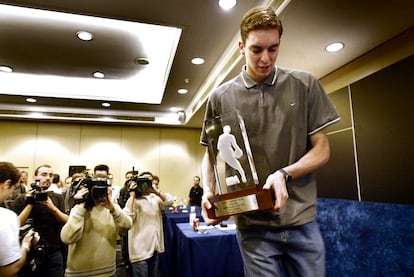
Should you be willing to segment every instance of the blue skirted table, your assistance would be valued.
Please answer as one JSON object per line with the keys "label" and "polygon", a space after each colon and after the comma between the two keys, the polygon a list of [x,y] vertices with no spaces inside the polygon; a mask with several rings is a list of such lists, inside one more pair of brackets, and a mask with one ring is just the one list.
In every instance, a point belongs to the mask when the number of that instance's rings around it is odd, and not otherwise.
{"label": "blue skirted table", "polygon": [[192,227],[187,223],[181,223],[177,224],[177,231],[173,240],[172,251],[176,252],[174,262],[170,269],[169,276],[192,277],[222,277],[233,276],[231,277],[243,276],[243,264],[236,236],[236,231],[233,222],[227,222],[229,227],[227,228],[211,227],[203,234],[194,231]]}
{"label": "blue skirted table", "polygon": [[[171,265],[176,254],[175,252],[171,251],[173,241],[175,233],[177,230],[176,224],[181,223],[189,223],[189,211],[190,207],[188,206],[185,208],[179,207],[177,212],[175,213],[170,209],[163,212],[163,218],[164,240],[165,252],[160,254],[159,261],[159,268],[161,276],[166,277],[171,276],[170,271]],[[201,208],[196,206],[196,214],[200,221],[203,221],[201,214]]]}

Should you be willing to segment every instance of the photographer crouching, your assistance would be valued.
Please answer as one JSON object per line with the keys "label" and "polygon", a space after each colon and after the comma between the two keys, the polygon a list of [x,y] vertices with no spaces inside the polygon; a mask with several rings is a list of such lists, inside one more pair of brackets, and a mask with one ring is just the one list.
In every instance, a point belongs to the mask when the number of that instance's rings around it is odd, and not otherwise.
{"label": "photographer crouching", "polygon": [[[16,276],[25,264],[27,259],[28,253],[30,251],[34,232],[33,230],[29,230],[21,240],[21,247],[19,241],[19,221],[17,215],[13,212],[0,206],[0,246],[0,276],[5,277],[12,276]],[[9,198],[13,191],[19,179],[20,174],[17,168],[12,163],[6,162],[0,162],[0,204]]]}
{"label": "photographer crouching", "polygon": [[113,203],[112,198],[112,190],[106,178],[96,178],[86,177],[73,184],[74,189],[73,196],[77,204],[71,210],[68,221],[63,227],[61,233],[61,238],[63,242],[69,245],[66,271],[65,274],[69,276],[100,276],[104,277],[109,276],[114,276],[116,269],[116,242],[118,233],[121,228],[128,229],[132,226],[132,220],[118,205]]}

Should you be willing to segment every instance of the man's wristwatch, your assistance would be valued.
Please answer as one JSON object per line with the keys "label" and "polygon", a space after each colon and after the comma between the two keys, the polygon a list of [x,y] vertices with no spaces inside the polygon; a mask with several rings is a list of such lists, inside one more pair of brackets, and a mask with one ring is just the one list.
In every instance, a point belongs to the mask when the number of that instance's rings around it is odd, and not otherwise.
{"label": "man's wristwatch", "polygon": [[287,184],[291,182],[292,181],[292,177],[293,176],[289,175],[289,173],[283,169],[279,169],[278,171],[283,175],[285,179],[285,183]]}

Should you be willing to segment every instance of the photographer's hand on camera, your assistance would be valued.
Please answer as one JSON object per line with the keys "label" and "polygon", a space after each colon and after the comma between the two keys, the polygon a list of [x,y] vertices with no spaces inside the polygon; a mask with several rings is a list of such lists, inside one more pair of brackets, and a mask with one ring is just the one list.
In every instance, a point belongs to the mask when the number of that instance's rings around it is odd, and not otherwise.
{"label": "photographer's hand on camera", "polygon": [[55,212],[58,208],[55,206],[50,197],[48,197],[46,201],[43,201],[39,203],[39,204],[47,207],[50,211]]}
{"label": "photographer's hand on camera", "polygon": [[33,194],[35,191],[33,188],[32,190],[28,190],[25,195],[25,199],[26,205],[31,205],[35,204],[35,200]]}
{"label": "photographer's hand on camera", "polygon": [[114,204],[112,200],[112,189],[113,188],[109,187],[107,189],[107,198],[103,201],[100,202],[100,205],[108,209],[112,215],[115,211],[115,207]]}
{"label": "photographer's hand on camera", "polygon": [[27,253],[30,251],[32,245],[32,241],[35,233],[36,232],[32,229],[27,232],[27,233],[23,238],[21,244],[22,249]]}
{"label": "photographer's hand on camera", "polygon": [[57,208],[50,197],[49,198],[48,196],[46,201],[39,202],[39,204],[44,206],[48,208],[59,222],[65,223],[67,221],[68,217],[69,216]]}
{"label": "photographer's hand on camera", "polygon": [[73,197],[75,200],[83,201],[86,197],[86,195],[87,195],[89,191],[87,187],[81,187],[76,193]]}
{"label": "photographer's hand on camera", "polygon": [[131,181],[129,185],[129,193],[130,197],[136,198],[134,197],[136,197],[135,190],[137,187],[137,183],[135,181]]}
{"label": "photographer's hand on camera", "polygon": [[166,195],[160,191],[161,190],[157,188],[156,185],[152,184],[152,188],[149,190],[150,192],[155,194],[159,197],[160,197],[161,200],[164,201],[166,200]]}

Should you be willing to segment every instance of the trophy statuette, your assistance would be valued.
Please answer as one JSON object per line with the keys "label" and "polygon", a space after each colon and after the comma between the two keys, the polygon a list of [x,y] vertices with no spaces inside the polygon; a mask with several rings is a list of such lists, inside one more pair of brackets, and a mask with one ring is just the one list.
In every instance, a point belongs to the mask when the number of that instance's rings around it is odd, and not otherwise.
{"label": "trophy statuette", "polygon": [[212,119],[209,119],[204,122],[208,141],[208,147],[210,155],[212,159],[214,173],[218,194],[209,199],[213,207],[207,211],[209,218],[218,218],[261,210],[268,210],[273,208],[274,204],[274,194],[272,190],[263,189],[259,186],[259,182],[246,130],[243,119],[239,114],[237,110],[225,113]]}

